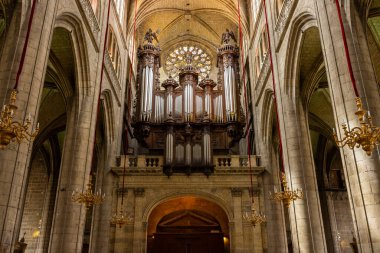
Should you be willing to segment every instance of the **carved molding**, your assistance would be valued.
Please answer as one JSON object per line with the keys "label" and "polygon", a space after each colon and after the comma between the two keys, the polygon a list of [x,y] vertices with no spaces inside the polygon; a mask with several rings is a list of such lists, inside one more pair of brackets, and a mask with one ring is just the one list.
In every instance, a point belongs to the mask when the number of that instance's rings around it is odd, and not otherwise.
{"label": "carved molding", "polygon": [[270,67],[270,63],[269,54],[270,56],[269,52],[268,52],[265,57],[263,62],[259,76],[256,83],[255,87],[256,91],[259,87],[263,86],[266,80],[269,73]]}
{"label": "carved molding", "polygon": [[120,195],[121,197],[122,194],[125,195],[128,193],[128,189],[125,187],[123,188],[121,187],[117,189],[117,192],[116,190],[118,197]]}
{"label": "carved molding", "polygon": [[292,15],[297,5],[298,1],[299,0],[285,0],[282,8],[277,20],[275,27],[275,29],[277,40],[276,51],[279,48],[285,35],[286,31],[285,29],[290,21]]}
{"label": "carved molding", "polygon": [[115,94],[115,97],[117,100],[119,106],[121,104],[120,95],[121,88],[120,83],[115,70],[112,63],[111,59],[108,53],[109,52],[105,52],[105,57],[104,66],[107,74],[110,79],[110,85]]}
{"label": "carved molding", "polygon": [[99,26],[98,21],[93,11],[91,4],[89,0],[79,0],[80,5],[82,8],[83,12],[84,12],[91,29],[92,32],[97,35],[97,34],[100,30]]}
{"label": "carved molding", "polygon": [[145,195],[145,189],[143,188],[135,188],[134,191],[135,196],[138,197],[144,197]]}
{"label": "carved molding", "polygon": [[275,31],[279,33],[281,33],[284,28],[286,24],[287,19],[288,19],[291,8],[294,2],[294,0],[285,0],[282,7],[275,26]]}
{"label": "carved molding", "polygon": [[242,195],[242,189],[240,188],[231,188],[231,193],[232,197],[241,197]]}

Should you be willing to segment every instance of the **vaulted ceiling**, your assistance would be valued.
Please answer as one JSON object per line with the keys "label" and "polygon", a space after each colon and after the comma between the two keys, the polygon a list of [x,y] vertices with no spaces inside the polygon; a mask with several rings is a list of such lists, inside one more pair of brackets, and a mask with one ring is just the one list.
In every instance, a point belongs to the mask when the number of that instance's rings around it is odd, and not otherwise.
{"label": "vaulted ceiling", "polygon": [[[137,0],[136,19],[136,40],[137,44],[141,44],[146,31],[150,28],[154,31],[160,30],[158,37],[160,46],[164,54],[180,44],[191,42],[192,43],[198,45],[207,50],[213,52],[219,47],[222,33],[227,29],[232,30],[236,35],[238,34],[239,12],[238,0]],[[240,0],[240,9],[243,33],[245,34],[247,23],[246,16],[247,0]],[[129,18],[128,22],[129,26],[128,31],[129,35],[133,34],[135,6],[133,0],[128,8]]]}

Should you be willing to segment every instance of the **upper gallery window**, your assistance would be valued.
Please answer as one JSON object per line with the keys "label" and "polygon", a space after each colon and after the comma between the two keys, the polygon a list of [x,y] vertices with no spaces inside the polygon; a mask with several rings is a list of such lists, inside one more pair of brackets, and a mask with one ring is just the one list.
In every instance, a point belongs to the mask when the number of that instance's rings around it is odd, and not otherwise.
{"label": "upper gallery window", "polygon": [[120,52],[118,47],[116,38],[113,31],[111,27],[109,27],[108,46],[108,52],[112,62],[114,68],[116,72],[117,76],[119,76],[120,72],[121,65],[121,61]]}
{"label": "upper gallery window", "polygon": [[184,45],[176,48],[169,54],[165,62],[165,71],[174,78],[177,79],[179,74],[180,70],[188,64],[192,65],[195,68],[199,71],[199,76],[203,79],[210,73],[211,67],[211,59],[209,55],[202,49],[197,46],[193,45]]}

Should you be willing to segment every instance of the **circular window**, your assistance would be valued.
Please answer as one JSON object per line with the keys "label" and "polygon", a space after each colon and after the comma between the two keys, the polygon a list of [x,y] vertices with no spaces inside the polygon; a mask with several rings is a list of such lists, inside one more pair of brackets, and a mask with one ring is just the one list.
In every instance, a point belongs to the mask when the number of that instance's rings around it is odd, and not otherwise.
{"label": "circular window", "polygon": [[190,45],[185,46],[180,46],[172,51],[168,56],[165,63],[165,69],[168,75],[172,76],[174,79],[178,79],[179,71],[187,65],[191,65],[192,66],[199,71],[199,75],[201,79],[205,78],[210,72],[211,68],[211,59],[209,55],[202,49],[196,46]]}

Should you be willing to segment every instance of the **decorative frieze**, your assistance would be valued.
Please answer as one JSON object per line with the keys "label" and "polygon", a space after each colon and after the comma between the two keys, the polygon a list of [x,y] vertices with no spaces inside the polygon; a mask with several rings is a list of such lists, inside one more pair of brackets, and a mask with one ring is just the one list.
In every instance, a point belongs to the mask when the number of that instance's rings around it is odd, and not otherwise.
{"label": "decorative frieze", "polygon": [[87,21],[90,27],[92,32],[94,33],[95,37],[97,37],[100,30],[98,23],[98,21],[93,11],[93,9],[89,0],[78,0],[80,4],[80,6],[85,15]]}
{"label": "decorative frieze", "polygon": [[115,70],[113,66],[112,61],[108,53],[109,52],[105,52],[105,59],[104,63],[106,71],[107,72],[110,79],[111,86],[114,86],[112,87],[115,91],[118,95],[120,90],[121,91],[120,83]]}
{"label": "decorative frieze", "polygon": [[281,33],[284,28],[286,24],[287,19],[288,19],[291,8],[293,6],[294,0],[285,0],[282,7],[281,11],[279,14],[275,27],[275,31],[279,33]]}
{"label": "decorative frieze", "polygon": [[258,88],[263,86],[266,80],[269,73],[270,68],[270,64],[269,53],[267,53],[263,61],[260,73],[255,86],[255,89],[259,89]]}

